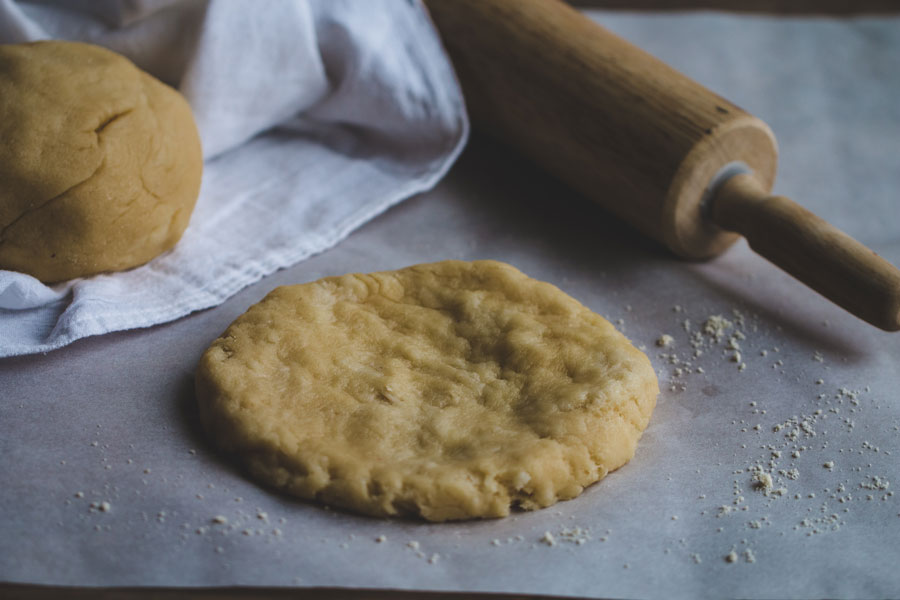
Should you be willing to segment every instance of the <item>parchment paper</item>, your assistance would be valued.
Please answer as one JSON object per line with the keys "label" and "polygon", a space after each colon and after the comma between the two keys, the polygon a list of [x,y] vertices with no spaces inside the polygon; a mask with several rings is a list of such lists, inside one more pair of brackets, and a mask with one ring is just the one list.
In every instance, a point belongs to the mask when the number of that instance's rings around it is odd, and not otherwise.
{"label": "parchment paper", "polygon": [[[0,577],[3,581],[87,585],[313,585],[522,592],[624,598],[871,598],[900,596],[900,444],[900,334],[882,333],[821,299],[740,244],[705,265],[681,262],[493,143],[477,139],[440,187],[393,209],[326,253],[274,274],[218,307],[157,328],[82,340],[51,354],[0,361]],[[193,368],[205,346],[250,305],[276,286],[347,272],[388,269],[446,258],[492,258],[510,262],[535,277],[550,281],[618,324],[653,359],[664,391],[633,461],[573,501],[500,520],[439,525],[369,519],[298,502],[259,488],[211,450],[199,430],[192,388]],[[777,19],[707,15],[640,16],[596,14],[597,19],[769,122],[781,143],[781,173],[775,191],[789,195],[900,265],[900,19]],[[720,340],[698,331],[712,314],[731,321]],[[754,484],[754,464],[773,479],[770,489]],[[664,332],[674,338],[670,346],[654,345]],[[538,541],[550,531],[555,546]]]}

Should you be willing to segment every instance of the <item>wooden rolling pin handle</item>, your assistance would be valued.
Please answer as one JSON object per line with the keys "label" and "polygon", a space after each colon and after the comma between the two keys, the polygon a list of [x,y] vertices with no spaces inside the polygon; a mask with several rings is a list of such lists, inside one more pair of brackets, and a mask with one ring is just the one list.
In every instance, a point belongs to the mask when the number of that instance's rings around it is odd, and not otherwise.
{"label": "wooden rolling pin handle", "polygon": [[752,249],[818,292],[862,319],[884,330],[900,331],[900,271],[870,249],[786,197],[768,195],[751,174],[737,174],[723,181],[715,191],[710,209],[711,219],[721,228],[743,234]]}

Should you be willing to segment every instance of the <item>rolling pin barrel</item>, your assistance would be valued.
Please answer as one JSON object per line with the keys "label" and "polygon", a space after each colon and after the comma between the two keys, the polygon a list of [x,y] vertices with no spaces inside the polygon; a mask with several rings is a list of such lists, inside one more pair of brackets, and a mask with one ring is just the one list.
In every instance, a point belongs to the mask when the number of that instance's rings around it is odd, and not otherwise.
{"label": "rolling pin barrel", "polygon": [[458,74],[472,118],[478,126],[511,145],[586,196],[685,258],[708,258],[721,252],[739,237],[712,225],[700,212],[706,184],[727,164],[739,160],[755,172],[767,190],[773,183],[777,159],[775,139],[766,124],[560,2],[543,0],[434,0],[427,3]]}
{"label": "rolling pin barrel", "polygon": [[[425,0],[454,65],[476,126],[510,145],[573,188],[684,258],[703,259],[718,255],[740,237],[721,215],[750,215],[758,227],[747,234],[752,247],[765,246],[766,218],[788,235],[808,230],[804,211],[757,211],[765,203],[741,201],[735,193],[718,195],[733,172],[751,173],[756,199],[765,198],[773,186],[777,162],[777,144],[768,125],[557,0]],[[886,330],[900,330],[900,271],[847,236],[829,236],[826,244],[812,235],[798,235],[793,246],[783,241],[778,252],[760,253],[784,268],[783,258],[791,254],[789,272],[860,317]],[[833,263],[846,275],[862,264],[864,273],[852,279],[860,293],[848,301],[844,284],[822,277],[822,254],[843,243]],[[820,272],[808,278],[808,271]]]}

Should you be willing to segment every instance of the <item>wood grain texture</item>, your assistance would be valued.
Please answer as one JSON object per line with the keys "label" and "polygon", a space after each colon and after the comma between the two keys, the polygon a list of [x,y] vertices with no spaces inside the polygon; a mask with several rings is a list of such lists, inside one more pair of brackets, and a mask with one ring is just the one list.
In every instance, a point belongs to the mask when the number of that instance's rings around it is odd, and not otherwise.
{"label": "wood grain texture", "polygon": [[[475,126],[500,139],[590,199],[687,259],[705,259],[720,253],[744,233],[753,249],[865,321],[887,330],[900,330],[900,272],[873,252],[787,199],[767,196],[773,184],[777,161],[777,147],[774,135],[765,123],[598,25],[562,1],[549,0],[425,0],[456,69]],[[737,178],[713,198],[715,177],[736,162],[754,176]],[[711,200],[715,218],[709,218]]]}
{"label": "wood grain texture", "polygon": [[623,10],[632,11],[671,11],[704,10],[727,11],[741,13],[767,13],[777,15],[820,15],[843,16],[866,15],[883,15],[900,13],[900,3],[894,0],[706,0],[567,0],[574,6],[585,9]]}
{"label": "wood grain texture", "polygon": [[561,180],[681,256],[696,259],[715,256],[738,238],[704,220],[700,206],[708,180],[730,161],[742,161],[751,167],[764,185],[772,186],[777,158],[774,136],[763,122],[597,24],[564,3],[554,0],[429,0],[427,4],[455,66],[475,125],[510,145]]}
{"label": "wood grain texture", "polygon": [[752,176],[744,174],[728,178],[718,189],[712,202],[712,218],[719,226],[743,234],[752,249],[840,306],[877,327],[890,331],[900,330],[900,271],[862,244],[788,198],[768,195]]}

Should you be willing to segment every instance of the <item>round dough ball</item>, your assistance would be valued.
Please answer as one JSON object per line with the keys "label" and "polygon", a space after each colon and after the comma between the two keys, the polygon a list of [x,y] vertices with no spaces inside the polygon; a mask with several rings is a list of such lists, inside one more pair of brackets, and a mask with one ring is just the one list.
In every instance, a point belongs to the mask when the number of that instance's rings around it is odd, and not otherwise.
{"label": "round dough ball", "polygon": [[630,459],[655,405],[659,385],[649,360],[608,322],[553,286],[530,278],[509,265],[491,261],[449,261],[366,275],[348,275],[277,289],[235,321],[203,354],[195,379],[202,423],[219,447],[239,458],[260,481],[295,495],[378,516],[417,515],[432,521],[508,515],[512,506],[534,510],[574,496]]}
{"label": "round dough ball", "polygon": [[0,268],[25,272],[47,283],[139,266],[174,246],[186,228],[199,192],[203,158],[198,134],[189,105],[179,93],[146,73],[118,54],[90,44],[56,41],[15,45],[0,45],[0,186]]}

